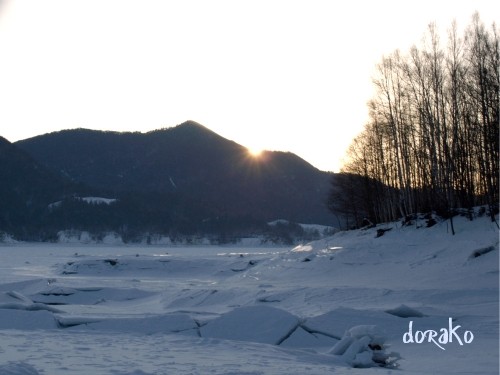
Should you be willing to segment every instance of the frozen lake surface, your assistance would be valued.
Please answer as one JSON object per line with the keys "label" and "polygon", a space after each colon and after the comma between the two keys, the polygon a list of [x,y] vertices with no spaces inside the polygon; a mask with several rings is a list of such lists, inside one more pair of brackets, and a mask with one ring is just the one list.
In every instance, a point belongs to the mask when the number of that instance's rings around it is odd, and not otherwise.
{"label": "frozen lake surface", "polygon": [[[376,238],[377,228],[339,233],[326,239],[294,248],[276,247],[190,247],[30,244],[0,244],[0,374],[330,374],[474,374],[498,374],[498,229],[484,217],[471,222],[459,217],[456,222],[457,236],[451,236],[444,221],[431,228],[402,227],[393,223],[383,237]],[[413,342],[403,342],[411,322]]]}

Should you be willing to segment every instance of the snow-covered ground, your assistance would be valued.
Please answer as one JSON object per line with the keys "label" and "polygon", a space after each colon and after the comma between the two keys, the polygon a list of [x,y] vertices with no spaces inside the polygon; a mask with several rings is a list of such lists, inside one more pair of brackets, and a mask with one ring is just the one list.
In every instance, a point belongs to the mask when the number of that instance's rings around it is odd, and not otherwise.
{"label": "snow-covered ground", "polygon": [[[483,217],[472,222],[456,217],[456,236],[448,234],[448,223],[441,222],[430,228],[404,227],[394,224],[369,229],[338,233],[331,237],[295,248],[197,247],[6,243],[0,246],[0,374],[248,374],[494,374],[498,373],[499,232],[496,226]],[[377,229],[390,229],[376,239]]]}

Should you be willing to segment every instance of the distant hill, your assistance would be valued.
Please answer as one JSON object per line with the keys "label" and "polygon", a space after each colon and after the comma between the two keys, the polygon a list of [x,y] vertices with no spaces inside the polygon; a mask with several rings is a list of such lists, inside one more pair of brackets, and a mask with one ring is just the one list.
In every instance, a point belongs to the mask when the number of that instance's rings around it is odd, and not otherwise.
{"label": "distant hill", "polygon": [[[44,223],[52,232],[58,229],[75,229],[96,231],[113,230],[132,238],[143,233],[168,233],[171,237],[180,233],[189,234],[219,233],[235,236],[267,230],[266,222],[279,219],[294,223],[308,223],[333,225],[334,221],[325,204],[330,186],[331,174],[319,170],[294,154],[285,152],[264,152],[258,157],[251,156],[246,148],[215,133],[200,124],[189,121],[175,127],[145,133],[133,132],[111,132],[80,129],[59,131],[8,144],[13,154],[37,167],[16,168],[16,157],[11,156],[9,162],[13,175],[5,181],[25,181],[26,187],[20,190],[20,196],[29,196],[29,187],[36,193],[40,210],[45,207]],[[81,199],[83,194],[117,200],[110,204],[94,204],[95,200]],[[12,191],[10,182],[3,189]]]}

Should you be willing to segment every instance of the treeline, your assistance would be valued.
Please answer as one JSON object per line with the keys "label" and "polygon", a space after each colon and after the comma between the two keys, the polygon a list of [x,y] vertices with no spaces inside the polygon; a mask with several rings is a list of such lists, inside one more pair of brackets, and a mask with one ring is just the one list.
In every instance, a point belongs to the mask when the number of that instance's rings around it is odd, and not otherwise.
{"label": "treeline", "polygon": [[0,244],[5,237],[11,237],[17,240],[53,242],[60,240],[60,236],[68,233],[72,236],[77,237],[86,232],[93,241],[100,242],[108,234],[115,234],[125,243],[154,243],[155,238],[168,238],[172,243],[191,244],[207,241],[215,245],[234,244],[245,238],[260,239],[261,243],[289,245],[316,240],[329,233],[326,229],[322,234],[317,229],[304,227],[294,222],[284,220],[270,223],[247,215],[236,216],[218,215],[214,216],[212,211],[203,206],[203,202],[175,193],[123,193],[116,199],[106,204],[95,197],[96,201],[88,201],[77,196],[69,196],[46,207],[38,207],[30,212],[32,216],[29,221],[22,217],[16,221],[12,217],[7,228],[0,219]]}
{"label": "treeline", "polygon": [[348,151],[348,160],[340,174],[336,176],[329,200],[330,209],[343,213],[350,224],[359,226],[364,218],[380,222],[406,217],[418,212],[433,212],[451,218],[456,208],[470,209],[476,205],[488,205],[492,220],[498,211],[499,193],[499,120],[500,62],[499,29],[494,24],[488,29],[476,13],[461,37],[455,22],[449,27],[446,43],[442,41],[436,25],[431,23],[420,47],[414,46],[405,54],[398,50],[383,58],[377,67],[374,79],[375,93],[369,104],[370,118],[362,133],[354,139]]}

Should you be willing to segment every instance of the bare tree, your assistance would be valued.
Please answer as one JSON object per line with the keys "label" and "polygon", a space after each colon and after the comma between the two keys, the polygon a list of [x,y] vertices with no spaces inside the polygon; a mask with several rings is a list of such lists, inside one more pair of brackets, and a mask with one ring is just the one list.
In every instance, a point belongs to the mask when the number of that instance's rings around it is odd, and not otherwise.
{"label": "bare tree", "polygon": [[[457,25],[453,22],[448,32],[447,46],[442,46],[436,25],[430,24],[421,48],[413,46],[405,56],[399,50],[382,58],[373,81],[377,92],[369,103],[370,119],[363,131],[353,142],[348,151],[348,160],[343,169],[345,176],[335,188],[335,199],[342,200],[349,208],[343,209],[352,221],[358,222],[361,214],[370,216],[375,221],[389,220],[427,210],[434,211],[450,218],[453,233],[453,217],[455,208],[471,209],[474,205],[487,204],[493,221],[498,208],[499,194],[499,114],[500,60],[499,33],[495,25],[488,31],[476,13],[461,39],[458,34]],[[346,175],[359,175],[360,180],[346,179]]]}

